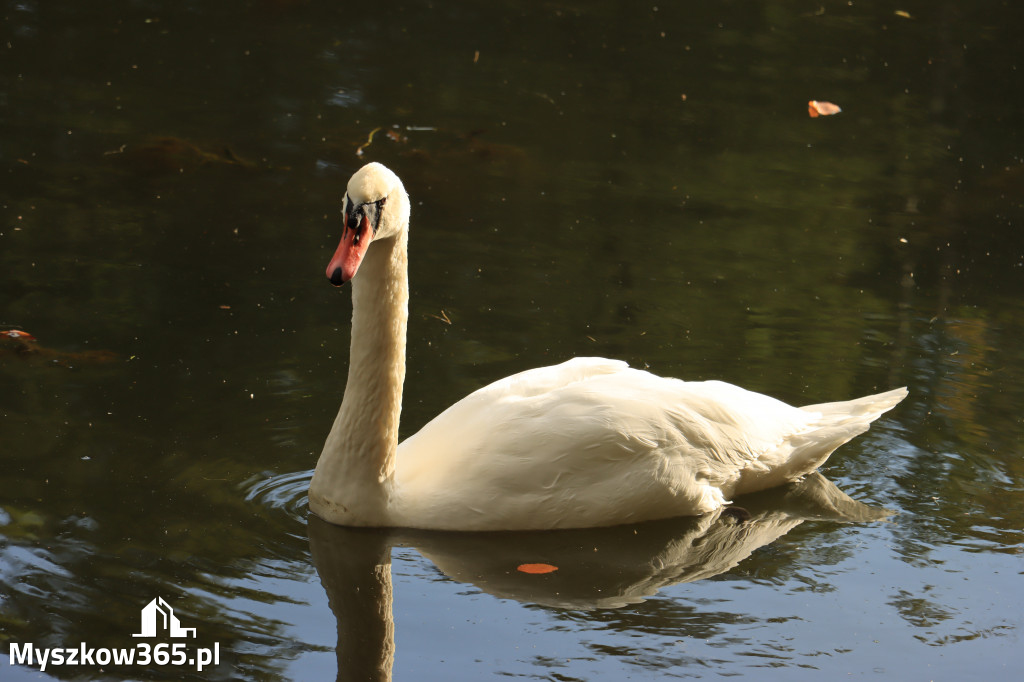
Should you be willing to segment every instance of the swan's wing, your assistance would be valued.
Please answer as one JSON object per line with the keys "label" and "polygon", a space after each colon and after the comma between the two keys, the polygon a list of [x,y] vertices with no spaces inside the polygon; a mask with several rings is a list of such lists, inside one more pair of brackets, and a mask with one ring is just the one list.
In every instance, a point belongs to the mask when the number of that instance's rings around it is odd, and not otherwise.
{"label": "swan's wing", "polygon": [[544,394],[551,393],[594,377],[621,373],[629,369],[627,362],[596,357],[577,357],[557,365],[527,370],[494,382],[476,391],[451,407],[456,408],[465,402],[488,401],[499,400],[504,398],[517,399],[534,397]]}
{"label": "swan's wing", "polygon": [[411,526],[419,514],[437,519],[451,514],[451,527],[468,527],[470,518],[496,517],[513,520],[507,527],[521,527],[537,518],[545,525],[584,526],[707,512],[723,504],[743,472],[790,435],[804,431],[815,416],[772,399],[720,382],[687,382],[662,378],[629,367],[623,362],[594,358],[578,358],[562,364],[519,373],[480,389],[452,406],[400,445],[396,465],[396,497],[418,507],[406,510]]}
{"label": "swan's wing", "polygon": [[578,422],[588,411],[594,416],[593,397],[582,402],[577,394],[592,379],[630,371],[626,362],[598,358],[575,358],[557,365],[532,369],[509,376],[479,389],[452,405],[399,445],[398,462],[407,480],[433,478],[440,473],[456,477],[470,470],[477,473],[483,467],[500,468],[503,460],[530,452],[529,459],[542,460],[551,449],[545,434],[560,432],[571,437],[582,436],[578,431],[588,429],[592,435],[605,430]]}
{"label": "swan's wing", "polygon": [[[481,454],[484,449],[491,455],[500,457],[509,447],[507,440],[518,440],[515,450],[523,450],[523,439],[540,429],[549,430],[568,425],[565,412],[580,412],[582,406],[578,393],[593,379],[632,371],[624,361],[588,357],[572,359],[557,365],[532,369],[515,374],[480,388],[448,408],[400,445],[399,458],[409,464],[422,460],[433,468],[455,458],[457,452]],[[593,397],[585,402],[593,403]]]}
{"label": "swan's wing", "polygon": [[658,377],[620,362],[595,358],[580,358],[555,366],[527,371],[488,385],[455,404],[400,445],[396,465],[396,498],[416,506],[403,510],[412,526],[420,515],[436,520],[438,527],[472,528],[478,518],[480,528],[495,528],[491,520],[500,519],[508,528],[593,526],[713,511],[733,496],[770,487],[795,479],[817,468],[833,450],[867,428],[869,423],[902,396],[897,392],[871,399],[799,409],[772,398],[719,381],[690,382]]}

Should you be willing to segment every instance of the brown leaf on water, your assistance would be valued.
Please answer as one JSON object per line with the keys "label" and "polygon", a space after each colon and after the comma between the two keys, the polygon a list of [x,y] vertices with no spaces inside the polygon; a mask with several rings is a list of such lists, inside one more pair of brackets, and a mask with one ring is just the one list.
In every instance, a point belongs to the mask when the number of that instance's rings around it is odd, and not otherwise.
{"label": "brown leaf on water", "polygon": [[36,341],[35,337],[25,331],[14,329],[0,331],[0,337],[4,337],[16,341],[26,340],[24,341]]}
{"label": "brown leaf on water", "polygon": [[106,364],[118,360],[118,355],[110,351],[104,350],[91,350],[76,352],[66,352],[52,349],[41,346],[37,339],[29,333],[16,329],[0,330],[0,364],[3,364],[6,358],[11,357],[26,361],[39,361],[58,366],[71,367],[83,364]]}
{"label": "brown leaf on water", "polygon": [[808,102],[808,108],[809,116],[813,118],[821,116],[828,116],[840,113],[842,108],[830,102],[824,101],[817,101],[813,100]]}
{"label": "brown leaf on water", "polygon": [[10,355],[23,358],[33,356],[39,352],[40,348],[38,341],[34,336],[22,330],[14,329],[0,331],[0,357],[6,355]]}

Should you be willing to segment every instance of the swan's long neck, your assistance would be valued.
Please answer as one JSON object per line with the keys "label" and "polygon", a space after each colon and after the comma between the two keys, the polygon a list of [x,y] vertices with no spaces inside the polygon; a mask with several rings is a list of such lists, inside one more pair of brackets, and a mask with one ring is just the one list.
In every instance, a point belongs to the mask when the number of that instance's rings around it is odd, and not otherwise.
{"label": "swan's long neck", "polygon": [[403,230],[399,235],[376,242],[369,248],[356,276],[351,280],[353,309],[349,369],[343,401],[318,462],[310,488],[310,508],[327,521],[347,525],[381,525],[385,523],[388,498],[392,489],[405,370],[406,335],[408,312],[407,233]]}

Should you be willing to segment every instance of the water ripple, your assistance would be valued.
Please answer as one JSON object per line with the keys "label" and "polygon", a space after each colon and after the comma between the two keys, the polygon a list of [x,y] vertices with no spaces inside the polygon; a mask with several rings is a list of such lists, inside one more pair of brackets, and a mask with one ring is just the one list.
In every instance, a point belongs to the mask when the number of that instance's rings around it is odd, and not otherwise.
{"label": "water ripple", "polygon": [[251,478],[241,485],[246,492],[246,501],[255,502],[266,509],[282,510],[295,521],[305,524],[308,499],[307,493],[313,470],[297,471]]}

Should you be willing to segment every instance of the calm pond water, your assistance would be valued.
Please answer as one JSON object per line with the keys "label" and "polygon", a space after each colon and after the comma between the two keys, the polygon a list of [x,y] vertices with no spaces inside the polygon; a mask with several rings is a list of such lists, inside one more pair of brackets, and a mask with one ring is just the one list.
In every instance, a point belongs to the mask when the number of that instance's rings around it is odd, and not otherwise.
{"label": "calm pond water", "polygon": [[[0,34],[0,329],[32,334],[0,342],[0,679],[403,680],[619,680],[754,675],[763,680],[834,679],[841,675],[909,680],[1013,679],[1020,671],[1024,559],[1024,116],[1023,5],[1007,1],[627,3],[334,3],[297,0],[202,1],[4,1]],[[798,404],[843,399],[906,384],[910,397],[803,483],[742,501],[754,516],[745,525],[711,517],[557,534],[458,535],[348,531],[307,518],[304,494],[346,378],[350,302],[322,274],[340,235],[340,202],[347,177],[366,160],[381,160],[401,175],[413,199],[409,365],[402,429],[407,435],[468,391],[519,370],[583,355],[618,357],[666,376],[724,379]],[[197,665],[11,665],[12,649],[135,648],[142,609],[159,596],[195,635],[187,650],[217,649],[217,664]],[[841,114],[810,118],[808,100],[835,102]],[[524,561],[559,565],[547,576],[518,573]]]}

